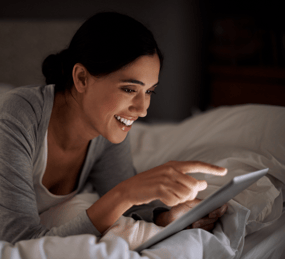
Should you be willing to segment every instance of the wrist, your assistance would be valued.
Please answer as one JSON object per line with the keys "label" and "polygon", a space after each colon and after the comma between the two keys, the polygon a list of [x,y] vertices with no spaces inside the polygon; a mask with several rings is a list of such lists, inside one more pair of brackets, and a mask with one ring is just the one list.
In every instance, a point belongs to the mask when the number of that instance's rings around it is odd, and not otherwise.
{"label": "wrist", "polygon": [[102,234],[103,233],[118,220],[120,216],[132,206],[131,203],[123,198],[123,194],[120,188],[115,187],[109,191],[98,200],[86,211],[89,218],[98,231]]}
{"label": "wrist", "polygon": [[133,198],[132,196],[129,192],[129,190],[128,186],[125,186],[124,182],[122,182],[120,183],[111,190],[114,191],[114,195],[122,202],[124,203],[126,207],[130,208],[135,204],[132,198]]}

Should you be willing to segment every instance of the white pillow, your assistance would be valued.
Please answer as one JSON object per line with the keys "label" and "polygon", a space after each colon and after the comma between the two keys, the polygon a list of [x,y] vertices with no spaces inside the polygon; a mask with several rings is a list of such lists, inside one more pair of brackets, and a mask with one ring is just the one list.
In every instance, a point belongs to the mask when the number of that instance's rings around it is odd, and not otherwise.
{"label": "white pillow", "polygon": [[[285,107],[262,105],[241,105],[243,106],[221,107],[189,119],[177,124],[153,124],[135,123],[130,133],[134,164],[138,173],[172,160],[195,160],[207,162],[228,168],[228,176],[222,177],[200,174],[192,174],[195,178],[204,179],[208,182],[208,189],[198,194],[200,198],[204,198],[210,194],[234,176],[269,167],[269,173],[281,182],[285,187]],[[266,176],[234,198],[238,202],[252,211],[249,219],[248,234],[272,222],[281,215],[283,203],[281,189],[277,189]],[[274,207],[274,213],[271,212]]]}

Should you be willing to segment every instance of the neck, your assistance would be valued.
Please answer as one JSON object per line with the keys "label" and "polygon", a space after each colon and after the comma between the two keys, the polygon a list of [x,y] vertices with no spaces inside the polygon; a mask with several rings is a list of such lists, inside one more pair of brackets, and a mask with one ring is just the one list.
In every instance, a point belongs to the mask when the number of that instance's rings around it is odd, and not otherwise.
{"label": "neck", "polygon": [[56,145],[60,148],[65,151],[78,151],[86,148],[90,140],[98,136],[89,130],[87,124],[83,121],[82,110],[79,105],[71,94],[62,93],[58,92],[55,95],[53,107],[51,116],[48,128],[49,141]]}

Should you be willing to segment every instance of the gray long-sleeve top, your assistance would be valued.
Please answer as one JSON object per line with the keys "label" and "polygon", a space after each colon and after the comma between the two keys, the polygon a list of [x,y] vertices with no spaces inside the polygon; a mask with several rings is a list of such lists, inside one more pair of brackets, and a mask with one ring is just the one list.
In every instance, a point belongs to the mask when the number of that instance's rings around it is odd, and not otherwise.
{"label": "gray long-sleeve top", "polygon": [[[37,238],[48,235],[62,237],[81,234],[93,234],[99,236],[99,232],[91,222],[85,211],[64,225],[48,229],[41,224],[37,204],[37,195],[33,183],[33,168],[48,127],[53,105],[54,95],[54,84],[45,86],[21,87],[11,91],[0,98],[0,223],[0,239],[13,243],[22,240]],[[99,136],[90,142],[86,159],[79,181],[78,192],[83,189],[86,182],[90,182],[101,197],[103,195],[122,181],[136,174],[132,161],[130,148],[129,137],[119,144],[113,144],[103,137]],[[152,221],[154,210],[159,207],[165,207],[158,200],[149,204],[133,207],[123,215],[132,216],[137,219],[143,219],[147,221]]]}

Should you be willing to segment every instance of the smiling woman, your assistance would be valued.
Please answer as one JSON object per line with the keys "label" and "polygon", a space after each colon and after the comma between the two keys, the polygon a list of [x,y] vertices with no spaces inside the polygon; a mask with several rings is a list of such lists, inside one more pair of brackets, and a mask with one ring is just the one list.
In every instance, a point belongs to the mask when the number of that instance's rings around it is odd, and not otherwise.
{"label": "smiling woman", "polygon": [[[67,100],[75,105],[68,106],[68,111],[70,114],[79,113],[79,118],[77,126],[81,128],[80,130],[88,131],[91,135],[81,136],[86,138],[90,137],[94,138],[101,135],[113,143],[121,143],[125,138],[127,132],[131,129],[130,124],[139,117],[145,117],[150,104],[151,94],[157,84],[160,70],[160,61],[158,55],[154,54],[153,56],[142,56],[123,68],[109,74],[100,77],[91,75],[83,65],[78,63],[74,65],[73,74],[74,88],[71,89],[71,96],[74,97]],[[66,93],[57,95],[65,100]],[[61,113],[65,114],[68,112],[60,109],[57,114]],[[62,127],[69,127],[66,123]],[[74,111],[69,108],[74,106]]]}
{"label": "smiling woman", "polygon": [[[139,22],[125,15],[107,12],[94,15],[81,26],[72,39],[68,48],[57,54],[48,56],[43,62],[42,71],[46,78],[47,85],[32,87],[21,87],[7,93],[0,101],[0,174],[0,192],[1,196],[0,209],[0,239],[14,243],[20,240],[36,238],[43,236],[66,236],[82,234],[93,234],[100,236],[123,215],[156,223],[163,226],[175,219],[175,211],[169,208],[194,199],[198,192],[206,188],[208,183],[193,178],[185,173],[199,172],[224,176],[226,169],[200,162],[182,161],[172,161],[147,171],[137,174],[133,166],[128,133],[134,121],[147,115],[147,110],[150,104],[151,96],[158,84],[163,58],[151,32]],[[47,227],[41,223],[40,215],[57,205],[63,204],[68,200],[85,191],[87,185],[99,194],[100,198],[68,222],[59,226]],[[206,229],[211,229],[206,222],[202,220],[199,224]],[[219,211],[214,213],[220,216],[225,212],[224,208]],[[217,219],[211,220],[212,225]]]}

